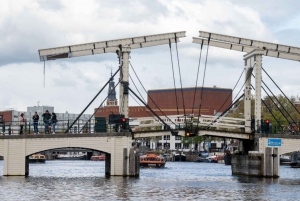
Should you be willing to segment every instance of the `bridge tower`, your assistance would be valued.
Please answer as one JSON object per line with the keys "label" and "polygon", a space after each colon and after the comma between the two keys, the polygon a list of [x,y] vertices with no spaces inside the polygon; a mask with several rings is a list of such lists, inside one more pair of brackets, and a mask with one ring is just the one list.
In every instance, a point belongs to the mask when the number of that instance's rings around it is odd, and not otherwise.
{"label": "bridge tower", "polygon": [[245,80],[244,101],[244,112],[246,125],[245,130],[248,133],[252,132],[251,131],[251,120],[252,116],[251,111],[251,90],[252,88],[251,83],[251,79],[253,70],[255,70],[255,105],[254,118],[256,122],[255,130],[260,132],[261,124],[261,86],[262,72],[261,74],[262,66],[262,52],[258,50],[254,50],[249,53],[245,55],[244,54],[245,68]]}

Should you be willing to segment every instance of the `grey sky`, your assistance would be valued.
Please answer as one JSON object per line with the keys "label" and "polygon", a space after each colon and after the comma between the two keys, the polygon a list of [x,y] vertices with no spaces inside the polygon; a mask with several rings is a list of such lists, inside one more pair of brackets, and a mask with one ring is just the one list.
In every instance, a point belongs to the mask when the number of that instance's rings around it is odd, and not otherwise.
{"label": "grey sky", "polygon": [[[121,0],[105,1],[88,0],[83,2],[79,0],[69,1],[5,0],[1,2],[0,13],[0,84],[1,88],[0,105],[0,110],[14,108],[26,111],[26,107],[36,105],[38,100],[43,105],[49,105],[54,106],[57,112],[80,112],[88,103],[108,79],[110,75],[111,68],[115,71],[118,65],[118,60],[116,54],[104,54],[92,56],[46,62],[46,87],[43,89],[43,66],[38,57],[38,49],[100,41],[155,34],[179,31],[187,31],[187,37],[182,39],[178,46],[183,86],[195,86],[199,54],[199,45],[191,43],[193,37],[197,37],[200,30],[296,46],[300,46],[299,31],[300,18],[298,1],[266,1],[254,0],[250,1],[230,0],[184,1],[176,0],[126,1]],[[169,48],[168,45],[131,50],[131,62],[146,89],[173,87],[173,82]],[[243,53],[210,47],[209,51],[206,75],[204,86],[211,86],[216,85],[220,87],[232,88],[235,84],[244,67]],[[288,95],[298,95],[299,88],[298,79],[300,72],[299,62],[264,57],[263,66]],[[179,88],[179,78],[175,48],[173,44],[173,60],[176,76],[176,84]],[[204,47],[202,55],[201,66],[198,84],[201,87],[206,47]],[[107,95],[105,90],[89,110],[89,114],[94,110]],[[277,95],[279,93],[264,74],[263,77]],[[131,75],[140,90],[142,89],[134,75],[130,69]],[[138,105],[131,98],[130,105]],[[241,88],[242,82],[236,89]]]}

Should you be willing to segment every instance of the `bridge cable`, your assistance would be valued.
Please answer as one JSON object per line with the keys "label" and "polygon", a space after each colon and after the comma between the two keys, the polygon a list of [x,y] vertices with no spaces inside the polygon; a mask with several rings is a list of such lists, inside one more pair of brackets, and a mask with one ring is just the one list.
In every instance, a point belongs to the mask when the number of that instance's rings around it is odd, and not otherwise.
{"label": "bridge cable", "polygon": [[198,63],[197,74],[195,87],[194,94],[193,105],[192,110],[192,114],[194,114],[195,99],[196,94],[196,90],[198,82],[199,73],[201,61],[201,57],[202,53],[203,43],[201,43],[200,54]]}
{"label": "bridge cable", "polygon": [[[263,80],[261,80],[262,82],[271,93],[276,100],[280,105],[285,112],[290,118],[292,121],[292,122],[296,124],[296,123],[289,113],[288,113],[284,107],[281,103],[273,93],[270,89],[265,83]],[[263,87],[262,87],[266,93],[267,93]],[[254,78],[256,77],[252,74]],[[276,105],[277,107],[277,104]]]}
{"label": "bridge cable", "polygon": [[[151,113],[146,110],[145,110],[148,114],[151,118],[152,117],[156,122],[158,120],[156,119],[155,118]],[[129,94],[135,101],[137,103],[142,107],[140,108],[144,107],[133,97],[135,96],[133,96],[130,94]],[[159,122],[157,123],[159,123],[163,125],[163,123]]]}
{"label": "bridge cable", "polygon": [[147,97],[149,97],[152,102],[161,113],[171,122],[175,125],[178,125],[172,121],[158,106],[148,93],[145,88],[141,82],[134,69],[130,61],[130,65],[133,70],[133,71],[137,78],[143,88],[147,95]]}
{"label": "bridge cable", "polygon": [[245,96],[244,95],[243,93],[239,98],[227,107],[222,114],[219,115],[221,116],[219,116],[214,120],[205,128],[206,130],[211,128],[211,125],[217,122],[217,120],[225,114],[226,114],[227,111],[231,109],[233,105],[234,105],[239,101],[240,101],[241,98]]}
{"label": "bridge cable", "polygon": [[[251,74],[249,74],[245,81],[236,95],[233,100],[233,101],[236,100],[237,96],[239,95],[241,91],[244,87],[244,86],[249,78],[250,78]],[[223,112],[222,114],[218,116],[215,120],[216,120],[223,116],[225,113]],[[210,128],[210,124],[211,125],[215,122],[211,122],[206,128],[206,129]],[[245,71],[245,68],[244,69]]]}
{"label": "bridge cable", "polygon": [[[102,107],[103,103],[107,100],[108,97],[114,90],[119,84],[122,80],[119,80],[117,84],[114,86],[113,90],[110,91],[106,97],[99,106],[90,117],[85,124],[81,129],[79,132],[79,134],[82,130],[87,124],[95,114],[96,114],[100,107]],[[76,121],[77,120],[73,121],[76,122]],[[95,133],[95,130],[94,131]]]}
{"label": "bridge cable", "polygon": [[[130,78],[135,87],[138,92],[140,96],[143,100],[145,102],[146,102],[144,98],[142,96],[136,85],[130,75],[129,76]],[[135,101],[137,103],[142,107],[142,106],[130,93],[130,95]],[[146,110],[145,110],[148,114],[149,115],[156,120],[153,115]]]}
{"label": "bridge cable", "polygon": [[105,88],[109,83],[111,79],[112,78],[119,72],[122,66],[121,65],[118,69],[106,83],[96,95],[92,100],[84,109],[77,117],[74,121],[67,129],[65,132],[66,133],[68,133],[69,129],[72,128],[72,127],[75,123],[82,115],[93,102],[98,96]]}
{"label": "bridge cable", "polygon": [[[265,106],[268,110],[269,112],[278,124],[282,129],[283,131],[283,128],[280,123],[278,119],[277,121],[277,119],[272,112],[272,109],[268,107],[264,100],[262,98],[261,100]],[[251,84],[252,88],[255,90],[254,86]]]}
{"label": "bridge cable", "polygon": [[201,89],[200,102],[198,113],[197,128],[198,129],[199,120],[201,115],[200,113],[201,113],[202,102],[203,90],[205,78],[206,70],[207,62],[208,54],[209,46],[211,35],[211,33],[209,33],[207,48],[205,63],[204,69],[203,80]]}
{"label": "bridge cable", "polygon": [[186,115],[185,106],[184,97],[182,84],[181,73],[180,66],[179,57],[177,44],[177,40],[176,33],[175,34],[175,42],[177,57],[178,65],[179,75],[181,88],[182,98],[183,106],[184,114],[186,125],[187,127]]}
{"label": "bridge cable", "polygon": [[[274,101],[269,94],[262,85],[261,87],[270,99],[276,107],[286,120],[288,122],[290,121],[288,119],[278,106]],[[255,77],[253,74],[251,75],[254,77]]]}
{"label": "bridge cable", "polygon": [[175,97],[177,110],[177,114],[179,115],[178,102],[177,96],[177,92],[175,80],[175,75],[174,70],[173,59],[171,45],[171,39],[169,39],[169,44],[170,52],[171,60],[172,68],[173,80],[175,93]]}
{"label": "bridge cable", "polygon": [[145,102],[146,102],[142,95],[138,89],[135,83],[130,75],[129,76],[129,77],[134,85],[140,96],[143,100]]}
{"label": "bridge cable", "polygon": [[160,118],[149,106],[149,105],[144,102],[130,87],[128,87],[129,91],[135,95],[135,97],[139,99],[139,101],[140,101],[154,114],[164,125],[168,131],[171,131],[171,134],[174,135],[178,135],[178,132],[175,132],[169,125],[164,122],[166,121],[162,121],[164,120]]}
{"label": "bridge cable", "polygon": [[[242,76],[245,70],[245,68],[244,68],[237,82],[232,90],[233,91],[234,91]],[[222,106],[216,111],[217,114],[226,103],[232,94],[230,94],[224,102]]]}
{"label": "bridge cable", "polygon": [[275,82],[265,70],[262,66],[262,68],[263,70],[272,81],[277,87],[289,102],[298,113],[299,115],[300,113],[299,111],[294,105],[285,94]]}

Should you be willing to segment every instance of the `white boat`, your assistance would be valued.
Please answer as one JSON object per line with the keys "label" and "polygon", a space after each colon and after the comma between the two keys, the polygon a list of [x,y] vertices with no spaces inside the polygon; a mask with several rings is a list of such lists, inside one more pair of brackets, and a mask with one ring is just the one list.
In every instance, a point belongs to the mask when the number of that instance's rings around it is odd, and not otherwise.
{"label": "white boat", "polygon": [[56,159],[67,160],[82,160],[86,158],[87,157],[86,153],[80,152],[68,152],[65,154],[58,154],[56,157]]}

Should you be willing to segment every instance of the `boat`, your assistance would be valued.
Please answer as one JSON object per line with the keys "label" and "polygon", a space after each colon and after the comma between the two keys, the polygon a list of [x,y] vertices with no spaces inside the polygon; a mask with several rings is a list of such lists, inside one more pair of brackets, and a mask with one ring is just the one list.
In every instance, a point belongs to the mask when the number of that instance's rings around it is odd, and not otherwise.
{"label": "boat", "polygon": [[204,152],[203,153],[199,153],[199,156],[197,162],[209,162],[207,158],[209,155],[208,153]]}
{"label": "boat", "polygon": [[85,153],[79,152],[68,152],[65,154],[58,154],[56,157],[56,159],[65,160],[83,160],[87,157]]}
{"label": "boat", "polygon": [[212,156],[210,156],[205,159],[207,159],[209,163],[217,163],[218,161],[218,156],[216,155]]}
{"label": "boat", "polygon": [[105,154],[101,154],[103,155],[93,156],[92,155],[91,160],[94,161],[104,161],[105,159]]}
{"label": "boat", "polygon": [[29,163],[45,163],[46,158],[45,155],[39,154],[32,154],[34,155],[30,155],[29,158]]}
{"label": "boat", "polygon": [[293,152],[291,155],[291,159],[290,166],[293,168],[300,168],[299,154],[298,156],[299,152]]}
{"label": "boat", "polygon": [[178,154],[178,153],[174,155],[174,156],[175,159],[173,160],[178,161],[186,161],[186,155],[182,153]]}
{"label": "boat", "polygon": [[291,161],[291,157],[286,155],[280,155],[280,165],[290,165]]}
{"label": "boat", "polygon": [[148,152],[147,154],[140,157],[140,166],[143,167],[164,167],[166,163],[166,161],[164,157],[158,155],[153,152]]}

